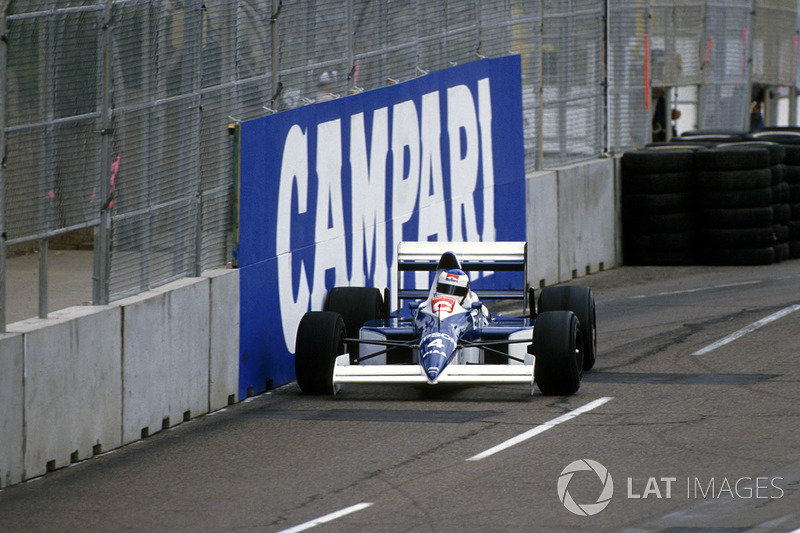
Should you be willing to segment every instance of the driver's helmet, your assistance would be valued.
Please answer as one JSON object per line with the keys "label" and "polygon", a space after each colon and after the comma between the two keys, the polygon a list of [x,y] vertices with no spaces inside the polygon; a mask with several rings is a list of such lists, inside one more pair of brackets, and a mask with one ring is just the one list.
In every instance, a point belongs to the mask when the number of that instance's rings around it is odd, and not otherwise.
{"label": "driver's helmet", "polygon": [[469,277],[464,271],[457,269],[444,269],[438,275],[435,287],[433,292],[434,296],[447,295],[455,296],[459,304],[463,304],[464,299],[469,292]]}

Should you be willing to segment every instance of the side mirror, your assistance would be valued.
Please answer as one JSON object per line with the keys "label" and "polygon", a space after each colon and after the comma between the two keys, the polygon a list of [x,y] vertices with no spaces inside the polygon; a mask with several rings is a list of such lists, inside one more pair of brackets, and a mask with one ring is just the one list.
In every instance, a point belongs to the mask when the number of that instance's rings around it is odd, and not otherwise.
{"label": "side mirror", "polygon": [[481,301],[474,301],[473,303],[472,301],[471,308],[474,309],[480,309],[484,306],[483,305]]}

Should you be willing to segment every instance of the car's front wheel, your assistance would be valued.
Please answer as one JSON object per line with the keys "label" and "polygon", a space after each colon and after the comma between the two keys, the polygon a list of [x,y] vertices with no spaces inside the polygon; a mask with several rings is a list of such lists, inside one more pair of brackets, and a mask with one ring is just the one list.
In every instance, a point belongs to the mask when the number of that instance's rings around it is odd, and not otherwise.
{"label": "car's front wheel", "polygon": [[534,381],[544,395],[572,395],[579,389],[583,366],[583,345],[578,320],[575,314],[570,311],[549,311],[539,313],[534,324],[532,351],[535,357],[534,368]]}

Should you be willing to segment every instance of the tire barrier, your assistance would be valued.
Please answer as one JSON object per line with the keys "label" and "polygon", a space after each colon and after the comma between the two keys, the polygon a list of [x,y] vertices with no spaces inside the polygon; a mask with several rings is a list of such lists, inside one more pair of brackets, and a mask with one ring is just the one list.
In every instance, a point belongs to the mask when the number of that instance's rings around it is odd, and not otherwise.
{"label": "tire barrier", "polygon": [[622,154],[622,177],[623,248],[625,263],[641,265],[713,264],[718,265],[762,265],[800,256],[800,133],[779,131],[763,132],[755,136],[738,132],[708,131],[687,133],[669,143],[655,143],[643,149]]}
{"label": "tire barrier", "polygon": [[698,154],[695,160],[698,186],[700,230],[698,238],[700,260],[707,264],[730,265],[746,265],[769,264],[788,256],[788,244],[784,248],[779,239],[785,232],[777,225],[775,204],[784,174],[785,148],[777,144],[758,142],[743,142],[732,144],[723,144]]}
{"label": "tire barrier", "polygon": [[775,205],[777,222],[781,227],[779,238],[785,237],[785,252],[788,258],[800,258],[800,131],[796,128],[773,128],[753,134],[754,139],[778,143],[785,148],[786,152],[784,168],[784,179],[774,191],[778,199]]}
{"label": "tire barrier", "polygon": [[694,176],[693,172],[695,149],[662,145],[622,154],[622,194],[623,250],[625,263],[640,265],[685,265],[695,262],[695,246],[696,228],[694,200]]}

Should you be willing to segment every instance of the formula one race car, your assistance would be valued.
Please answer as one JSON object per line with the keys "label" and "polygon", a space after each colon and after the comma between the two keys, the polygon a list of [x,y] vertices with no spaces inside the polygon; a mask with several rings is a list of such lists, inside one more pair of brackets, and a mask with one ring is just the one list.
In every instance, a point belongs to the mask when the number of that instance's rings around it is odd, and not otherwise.
{"label": "formula one race car", "polygon": [[[359,287],[336,287],[328,293],[323,311],[310,311],[303,316],[297,331],[295,361],[297,381],[302,391],[308,394],[334,394],[345,384],[369,383],[434,385],[440,383],[471,384],[525,383],[533,389],[534,382],[545,395],[570,395],[578,390],[583,372],[594,365],[596,357],[596,327],[594,299],[590,288],[577,286],[549,287],[542,289],[537,308],[533,289],[527,287],[526,242],[459,243],[403,242],[398,246],[398,313],[404,300],[410,300],[410,316],[388,316],[388,291]],[[519,272],[522,279],[519,288],[481,291],[482,299],[470,288],[469,271]],[[505,317],[489,312],[483,301],[521,299],[523,317]],[[409,271],[434,271],[434,279],[429,289],[402,289],[403,274]]]}

